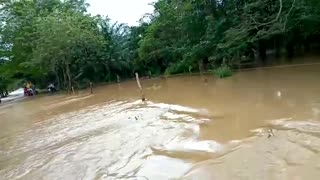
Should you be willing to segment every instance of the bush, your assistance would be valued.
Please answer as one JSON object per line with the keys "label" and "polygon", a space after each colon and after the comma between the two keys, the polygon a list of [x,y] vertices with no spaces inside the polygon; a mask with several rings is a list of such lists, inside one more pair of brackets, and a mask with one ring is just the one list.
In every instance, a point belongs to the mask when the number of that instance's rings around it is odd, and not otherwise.
{"label": "bush", "polygon": [[226,65],[223,65],[213,71],[215,75],[219,77],[220,78],[225,78],[231,76],[232,76],[233,72],[232,72],[231,68]]}

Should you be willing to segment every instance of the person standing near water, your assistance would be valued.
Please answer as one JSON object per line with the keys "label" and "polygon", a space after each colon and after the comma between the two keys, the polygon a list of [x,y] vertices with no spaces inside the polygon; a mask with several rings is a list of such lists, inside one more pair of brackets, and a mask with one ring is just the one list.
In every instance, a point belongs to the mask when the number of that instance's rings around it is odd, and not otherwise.
{"label": "person standing near water", "polygon": [[33,84],[31,84],[32,94],[35,95],[37,94],[36,90],[36,86]]}
{"label": "person standing near water", "polygon": [[29,80],[26,84],[25,89],[25,93],[27,93],[27,96],[33,96],[34,95],[33,86],[31,82]]}
{"label": "person standing near water", "polygon": [[52,93],[58,90],[56,88],[54,84],[54,83],[50,83],[47,88],[50,93]]}
{"label": "person standing near water", "polygon": [[29,89],[31,88],[31,82],[28,81],[26,84],[26,88]]}

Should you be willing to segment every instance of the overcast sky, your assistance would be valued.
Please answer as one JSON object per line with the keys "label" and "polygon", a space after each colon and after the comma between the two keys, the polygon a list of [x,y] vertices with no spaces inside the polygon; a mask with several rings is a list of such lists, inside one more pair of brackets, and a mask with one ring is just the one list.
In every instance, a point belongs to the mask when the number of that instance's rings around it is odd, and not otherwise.
{"label": "overcast sky", "polygon": [[153,12],[153,7],[148,4],[155,1],[153,0],[86,0],[88,1],[86,2],[90,4],[90,6],[88,10],[90,14],[96,15],[98,14],[108,16],[113,22],[117,21],[121,23],[127,23],[130,25],[138,25],[137,21],[146,13],[150,13]]}

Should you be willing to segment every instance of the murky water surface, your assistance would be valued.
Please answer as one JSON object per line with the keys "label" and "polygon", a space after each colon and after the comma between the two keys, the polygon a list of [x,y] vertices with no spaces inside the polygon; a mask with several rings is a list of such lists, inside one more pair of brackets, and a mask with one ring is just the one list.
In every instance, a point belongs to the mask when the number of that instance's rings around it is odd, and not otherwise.
{"label": "murky water surface", "polygon": [[[320,65],[309,65],[255,70],[240,72],[230,78],[221,80],[210,76],[186,76],[142,81],[149,102],[143,103],[139,101],[139,93],[135,81],[95,88],[93,96],[84,91],[75,96],[59,95],[36,97],[20,102],[0,105],[0,179],[142,179],[222,179],[282,180],[319,179],[320,172]],[[273,130],[272,134],[267,132]]]}

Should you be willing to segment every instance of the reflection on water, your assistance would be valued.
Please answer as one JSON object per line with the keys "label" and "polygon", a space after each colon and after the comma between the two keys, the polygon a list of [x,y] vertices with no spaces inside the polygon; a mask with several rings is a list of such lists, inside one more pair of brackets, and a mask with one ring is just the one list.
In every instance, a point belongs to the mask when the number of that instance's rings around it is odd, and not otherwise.
{"label": "reflection on water", "polygon": [[[216,79],[209,75],[204,77],[196,76],[186,76],[142,81],[148,102],[144,103],[138,101],[139,92],[134,81],[95,88],[93,96],[84,91],[75,96],[58,95],[38,97],[24,101],[0,106],[0,179],[317,179],[320,174],[320,105],[319,86],[320,65],[275,69],[263,69],[238,73],[234,76],[224,80]],[[274,129],[274,136],[268,139],[268,129]]]}

